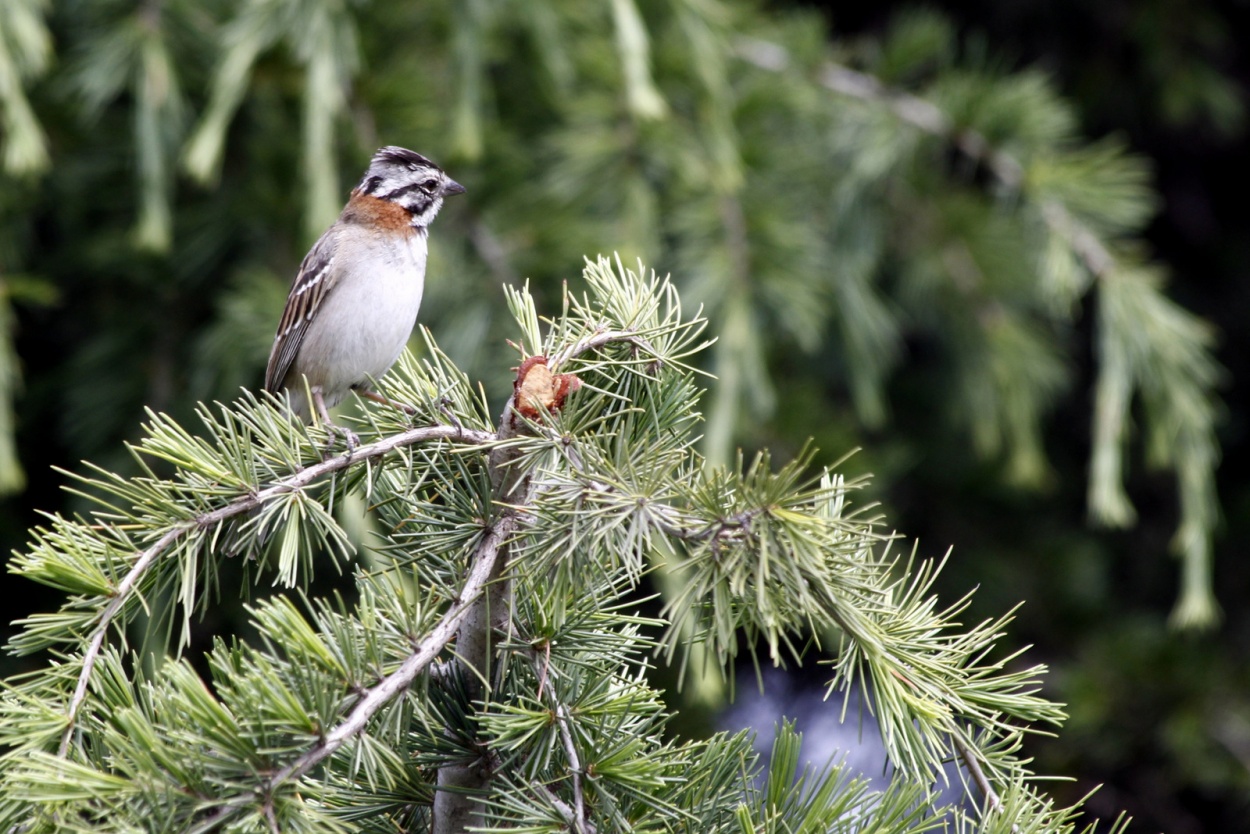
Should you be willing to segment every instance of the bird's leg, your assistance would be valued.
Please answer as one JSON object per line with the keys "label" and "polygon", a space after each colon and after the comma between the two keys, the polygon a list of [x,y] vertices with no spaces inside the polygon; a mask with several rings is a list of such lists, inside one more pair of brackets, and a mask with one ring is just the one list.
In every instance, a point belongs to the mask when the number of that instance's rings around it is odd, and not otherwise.
{"label": "bird's leg", "polygon": [[416,408],[410,405],[390,399],[371,390],[365,389],[357,389],[357,393],[361,396],[404,412],[409,415],[413,415],[417,412]]}
{"label": "bird's leg", "polygon": [[360,444],[358,436],[350,430],[334,423],[330,418],[320,385],[311,387],[311,393],[315,407],[321,421],[329,431],[342,435],[347,445],[349,454],[353,452]]}

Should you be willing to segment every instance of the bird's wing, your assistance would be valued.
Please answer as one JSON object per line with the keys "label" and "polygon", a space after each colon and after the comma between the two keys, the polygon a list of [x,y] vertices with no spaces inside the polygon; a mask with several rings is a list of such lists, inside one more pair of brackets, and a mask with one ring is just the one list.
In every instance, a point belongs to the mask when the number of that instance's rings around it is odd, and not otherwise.
{"label": "bird's wing", "polygon": [[306,256],[295,279],[279,324],[267,366],[264,386],[266,390],[276,393],[280,392],[310,323],[316,315],[326,297],[336,283],[339,271],[336,267],[337,235],[331,234],[331,230],[322,235]]}

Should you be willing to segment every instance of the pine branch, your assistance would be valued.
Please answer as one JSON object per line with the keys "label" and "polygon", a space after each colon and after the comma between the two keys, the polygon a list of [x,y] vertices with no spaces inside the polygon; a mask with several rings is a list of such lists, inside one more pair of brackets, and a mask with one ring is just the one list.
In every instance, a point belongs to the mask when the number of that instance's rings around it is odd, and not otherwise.
{"label": "pine branch", "polygon": [[[462,624],[478,607],[479,602],[497,576],[501,552],[517,527],[518,515],[506,512],[496,522],[477,548],[458,598],[433,630],[424,638],[396,670],[375,686],[366,690],[346,718],[313,747],[266,780],[260,795],[265,796],[265,815],[272,818],[272,796],[283,785],[304,776],[362,731],[379,711],[411,686],[418,676],[456,637]],[[192,831],[207,832],[215,830],[243,807],[229,804]]]}
{"label": "pine branch", "polygon": [[[491,452],[488,460],[494,504],[508,508],[506,514],[526,515],[533,501],[532,462],[521,459],[522,449],[507,442],[521,436],[550,435],[536,418],[545,410],[553,414],[562,408],[567,383],[577,378],[557,376],[553,373],[580,356],[620,343],[629,344],[648,356],[657,368],[666,361],[636,320],[616,321],[616,327],[601,323],[574,337],[563,348],[549,343],[549,356],[529,356],[519,367],[512,395],[504,406],[497,436],[499,443]],[[511,583],[507,575],[510,556],[506,545],[495,567],[495,580],[465,620],[456,639],[457,657],[472,700],[488,699],[494,635],[510,633]],[[482,761],[440,767],[433,814],[433,831],[437,834],[452,834],[481,823],[482,805],[479,797],[491,780],[491,768]],[[509,299],[533,349],[543,343],[529,294],[514,294]],[[613,272],[602,258],[596,265],[605,284]],[[574,809],[576,828],[583,831],[584,808]],[[667,288],[666,282],[652,286]]]}
{"label": "pine branch", "polygon": [[[494,648],[493,635],[507,632],[510,626],[511,601],[511,582],[507,574],[510,558],[508,542],[502,540],[497,559],[490,566],[488,591],[473,600],[456,632],[456,663],[460,666],[470,702],[485,700],[491,695],[488,685]],[[482,808],[480,795],[491,780],[491,771],[480,759],[466,764],[447,764],[439,769],[433,809],[432,834],[459,834],[481,824]],[[519,451],[505,442],[522,435],[524,426],[516,411],[515,393],[505,405],[497,438],[505,443],[493,449],[488,459],[494,503],[505,508],[499,523],[506,521],[513,528],[528,506],[529,474],[517,466]],[[523,380],[524,369],[518,374],[518,387]]]}
{"label": "pine branch", "polygon": [[581,784],[582,768],[569,727],[568,714],[567,708],[561,704],[556,708],[555,718],[558,725],[566,754],[569,758],[569,762],[574,798],[573,819],[571,823],[575,834],[587,834],[584,824],[585,814],[585,801]]}
{"label": "pine branch", "polygon": [[[318,603],[312,622],[286,597],[259,606],[255,623],[265,645],[211,651],[214,692],[185,661],[171,664],[159,679],[131,681],[119,654],[95,647],[83,664],[94,668],[90,737],[58,756],[18,744],[6,758],[2,818],[20,825],[44,813],[98,819],[156,814],[199,833],[239,826],[282,831],[301,820],[344,827],[367,816],[398,825],[430,796],[422,764],[437,768],[431,830],[445,833],[544,825],[585,834],[628,826],[715,825],[736,804],[739,823],[756,813],[742,805],[752,763],[699,760],[714,747],[665,742],[666,708],[643,678],[653,619],[625,615],[646,554],[667,546],[681,554],[685,585],[665,610],[671,635],[711,643],[723,663],[763,638],[777,661],[785,648],[798,660],[831,621],[844,627],[833,687],[865,685],[898,773],[920,782],[954,753],[992,806],[1011,809],[991,818],[1031,830],[1035,803],[1019,805],[1011,792],[1028,773],[1017,757],[1019,736],[1033,723],[1058,720],[1058,707],[1035,696],[1037,669],[1003,672],[1016,655],[988,660],[1008,617],[966,629],[957,620],[968,600],[939,611],[931,591],[936,565],[900,564],[877,546],[894,538],[848,507],[840,477],[811,478],[811,452],[775,470],[767,453],[732,471],[704,468],[692,444],[698,391],[680,359],[697,338],[701,321],[684,321],[666,282],[609,273],[603,261],[586,269],[595,302],[570,299],[545,336],[527,292],[511,297],[527,353],[495,432],[440,425],[410,429],[294,473],[261,467],[254,445],[283,461],[290,425],[274,423],[268,410],[209,425],[211,442],[164,423],[142,450],[177,467],[177,481],[116,479],[111,495],[135,502],[100,515],[164,533],[130,565],[128,597],[154,583],[149,573],[190,532],[298,493],[325,475],[427,439],[473,444],[470,463],[443,445],[414,452],[370,481],[397,565],[413,563],[426,601],[412,606],[406,577],[362,576],[354,614]],[[862,788],[843,782],[834,769],[806,788],[779,778],[760,807],[761,820],[803,818],[820,831],[861,806]],[[468,381],[434,348],[421,376],[407,359],[393,382],[429,416],[448,402],[467,415]],[[42,720],[45,683],[3,703],[14,720],[7,739]],[[882,794],[881,814],[911,815],[920,797]],[[100,640],[125,612],[118,606],[91,633]],[[405,696],[424,673],[432,700]],[[374,430],[385,434],[391,414],[368,412]],[[451,674],[430,672],[437,657],[451,654]],[[232,499],[262,477],[268,489]],[[57,552],[39,553],[48,578]],[[528,657],[534,675],[508,660]],[[584,391],[564,406],[576,380]]]}
{"label": "pine branch", "polygon": [[1047,200],[1042,206],[1042,212],[1048,227],[1066,241],[1079,258],[1091,275],[1100,279],[1109,276],[1116,268],[1116,259],[1097,235],[1089,227],[1073,218],[1068,209],[1056,200]]}
{"label": "pine branch", "polygon": [[[515,526],[517,519],[525,515],[532,501],[531,472],[521,461],[521,449],[507,442],[533,433],[537,427],[522,415],[528,397],[549,404],[553,411],[563,404],[557,380],[550,372],[550,360],[530,358],[519,367],[513,393],[504,406],[497,441],[488,458],[493,504],[505,508],[502,517]],[[490,573],[488,591],[471,605],[456,636],[456,662],[460,665],[470,701],[487,700],[491,694],[489,687],[495,635],[511,632],[511,578],[507,575],[510,558],[508,543],[503,541],[500,554]],[[480,760],[466,764],[448,764],[439,769],[432,828],[433,834],[458,834],[481,824],[482,806],[480,796],[491,779],[491,769]],[[558,355],[565,361],[617,341],[634,341],[636,333],[605,330],[580,339]]]}
{"label": "pine branch", "polygon": [[[507,442],[542,430],[525,416],[526,409],[539,401],[555,413],[563,403],[559,380],[551,371],[579,356],[617,342],[646,346],[646,341],[636,329],[615,329],[600,327],[547,357],[531,357],[521,364],[514,385],[514,393],[505,404],[496,438],[499,443],[488,458],[494,505],[505,507],[504,518],[516,519],[526,513],[533,499],[531,471],[521,460],[521,449]],[[510,632],[511,582],[507,575],[510,558],[509,547],[505,542],[491,575],[488,591],[473,603],[456,635],[456,655],[472,701],[489,699],[494,635]],[[465,764],[448,764],[439,769],[432,830],[436,834],[457,834],[482,823],[481,794],[490,782],[492,769],[481,760]],[[576,819],[583,819],[580,795]]]}
{"label": "pine branch", "polygon": [[[981,792],[991,811],[1001,813],[1003,809],[1002,800],[985,773],[975,752],[965,741],[959,732],[951,731],[952,741],[964,764],[966,769]],[[1019,827],[1013,824],[1013,831],[1017,831]]]}
{"label": "pine branch", "polygon": [[656,350],[635,330],[614,330],[606,328],[601,328],[582,337],[572,344],[553,353],[549,360],[549,366],[553,372],[559,369],[570,360],[584,354],[604,347],[613,343],[630,343],[654,356]]}
{"label": "pine branch", "polygon": [[559,729],[562,745],[569,762],[569,772],[574,798],[573,807],[561,799],[549,788],[543,785],[535,786],[539,793],[562,817],[574,834],[597,834],[598,828],[587,819],[585,798],[582,785],[583,769],[569,726],[570,718],[568,706],[557,699],[554,685],[547,686],[551,660],[550,643],[545,643],[542,653],[536,650],[526,641],[520,639],[513,627],[510,634],[513,649],[521,651],[528,656],[534,668],[534,674],[538,684],[537,698],[546,704]]}
{"label": "pine branch", "polygon": [[[776,646],[801,635],[814,623],[837,622],[852,643],[841,655],[835,686],[852,687],[860,673],[872,681],[876,712],[893,762],[905,772],[930,775],[957,740],[952,721],[966,719],[1008,742],[1020,732],[1012,722],[1057,721],[1062,713],[1030,692],[1042,667],[1004,673],[1005,660],[986,661],[1007,618],[963,631],[954,620],[967,601],[935,613],[933,598],[926,596],[938,569],[926,563],[905,573],[914,578],[902,584],[894,576],[894,560],[870,553],[876,539],[869,523],[843,516],[844,484],[831,478],[810,491],[794,492],[796,480],[807,465],[803,456],[774,475],[765,456],[739,478],[716,473],[694,475],[671,497],[651,491],[594,449],[587,438],[582,447],[550,438],[568,463],[569,488],[553,478],[544,483],[547,501],[562,500],[562,514],[593,506],[608,528],[628,527],[661,534],[684,550],[682,588],[666,609],[677,614],[665,640],[671,652],[680,641],[676,635],[700,635],[726,662],[738,643],[740,629],[765,638],[773,650],[772,662],[780,662]],[[1006,753],[996,754],[995,765],[1008,771],[1020,766]],[[607,538],[598,546],[614,553],[627,548]]]}
{"label": "pine branch", "polygon": [[[1025,168],[1015,156],[996,147],[980,132],[970,128],[958,128],[938,106],[918,96],[886,87],[878,78],[829,61],[820,68],[816,78],[827,89],[845,96],[885,107],[901,121],[933,136],[946,140],[972,161],[984,166],[1002,185],[1014,192],[1023,189]],[[1042,207],[1042,213],[1049,228],[1067,242],[1093,276],[1103,277],[1115,269],[1116,259],[1094,231],[1078,220],[1058,201],[1048,199]],[[736,42],[737,56],[759,68],[774,72],[787,71],[791,66],[790,54],[781,45],[744,36]]]}
{"label": "pine branch", "polygon": [[139,582],[161,555],[186,534],[215,525],[258,508],[275,496],[296,491],[326,475],[346,469],[350,466],[383,456],[399,448],[438,439],[447,439],[476,444],[488,444],[496,439],[490,433],[453,426],[433,426],[416,428],[358,448],[353,451],[305,468],[267,488],[235,500],[220,508],[182,522],[169,530],[151,546],[142,551],[114,591],[112,600],[100,613],[87,644],[75,690],[67,710],[67,724],[58,749],[58,756],[66,756],[76,727],[77,714],[85,700],[93,671],[111,623],[128,600]]}
{"label": "pine branch", "polygon": [[[1149,268],[1135,262],[1128,247],[1117,252],[1107,240],[1114,232],[1134,231],[1140,209],[1107,208],[1079,217],[1080,203],[1072,206],[1026,177],[1025,163],[971,127],[959,125],[938,106],[921,97],[889,87],[870,75],[828,60],[815,71],[815,82],[835,93],[886,109],[901,122],[948,143],[990,176],[1001,191],[1030,200],[1046,229],[1098,284],[1100,311],[1116,302],[1117,284],[1127,283],[1136,295],[1137,320],[1114,322],[1103,313],[1097,322],[1100,356],[1093,418],[1094,447],[1092,451],[1087,504],[1093,521],[1121,527],[1131,523],[1135,514],[1122,486],[1123,472],[1120,449],[1126,435],[1129,400],[1136,390],[1146,400],[1148,433],[1161,440],[1155,462],[1169,464],[1176,472],[1182,517],[1173,545],[1185,560],[1182,591],[1171,617],[1180,628],[1210,628],[1220,619],[1210,580],[1211,539],[1215,524],[1216,409],[1213,392],[1219,369],[1209,350],[1210,338],[1200,322],[1163,297]],[[739,37],[733,47],[739,59],[773,74],[790,71],[795,63],[784,46],[757,38]],[[1105,169],[1115,157],[1086,149]],[[1120,190],[1132,192],[1133,176],[1121,176]],[[1148,202],[1146,196],[1133,192],[1130,203],[1136,207]],[[1167,389],[1162,396],[1150,389]]]}
{"label": "pine branch", "polygon": [[[513,474],[516,452],[507,448],[507,442],[528,431],[528,424],[519,418],[510,399],[499,432],[493,433],[463,428],[460,424],[410,429],[357,448],[353,451],[302,469],[264,489],[234,500],[223,506],[182,521],[169,529],[154,543],[139,553],[133,564],[113,590],[112,598],[97,617],[88,637],[74,691],[67,708],[66,723],[57,752],[58,757],[67,756],[77,725],[77,717],[86,699],[91,679],[110,627],[148,572],[183,537],[253,511],[280,495],[298,491],[325,476],[385,456],[399,448],[441,439],[496,446],[491,456],[493,476],[501,482],[496,496],[501,506],[515,505],[519,499],[518,483]],[[632,328],[601,328],[576,340],[553,357],[553,364],[568,361],[616,342],[625,342],[653,350],[639,330]],[[488,622],[483,617],[485,610],[507,611],[506,595],[484,608],[470,606],[465,616],[472,622]],[[480,626],[465,630],[466,644],[482,633]],[[496,575],[501,577],[506,558],[496,564]],[[511,517],[511,509],[503,517]]]}
{"label": "pine branch", "polygon": [[[456,632],[461,663],[476,657],[478,663],[470,663],[471,675],[483,681],[490,651],[489,635],[509,609],[503,576],[507,563],[505,546],[503,559],[497,553],[517,524],[521,494],[529,483],[514,472],[517,453],[507,442],[528,432],[528,424],[519,417],[510,398],[499,432],[493,434],[456,425],[421,427],[396,434],[303,469],[269,487],[177,524],[141,553],[114,590],[112,601],[100,612],[88,640],[57,755],[67,756],[93,673],[110,626],[152,566],[184,536],[257,509],[276,496],[300,490],[325,476],[385,456],[399,448],[440,439],[495,446],[490,456],[492,475],[497,479],[497,505],[507,507],[483,545],[491,556],[481,585],[492,590],[480,598],[476,590],[449,614],[447,619],[398,670],[367,694],[348,718],[319,745],[278,773],[269,783],[270,790],[309,771],[353,735],[398,692],[403,690]],[[560,352],[559,360],[566,361],[616,342],[647,344],[636,330],[612,330],[591,333]],[[466,802],[464,794],[439,792],[454,804]],[[219,813],[227,815],[238,809],[228,808]]]}

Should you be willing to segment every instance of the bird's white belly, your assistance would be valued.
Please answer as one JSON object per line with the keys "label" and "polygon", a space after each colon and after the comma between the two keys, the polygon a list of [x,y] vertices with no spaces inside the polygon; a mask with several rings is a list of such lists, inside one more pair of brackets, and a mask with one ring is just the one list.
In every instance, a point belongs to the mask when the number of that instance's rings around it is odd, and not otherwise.
{"label": "bird's white belly", "polygon": [[405,239],[383,242],[376,239],[356,247],[344,246],[335,256],[346,259],[344,268],[354,272],[342,275],[324,300],[309,328],[293,371],[307,376],[311,385],[320,385],[327,404],[331,406],[343,399],[352,387],[367,388],[370,377],[378,379],[390,368],[405,346],[414,326],[422,298],[426,257],[425,235],[417,234]]}

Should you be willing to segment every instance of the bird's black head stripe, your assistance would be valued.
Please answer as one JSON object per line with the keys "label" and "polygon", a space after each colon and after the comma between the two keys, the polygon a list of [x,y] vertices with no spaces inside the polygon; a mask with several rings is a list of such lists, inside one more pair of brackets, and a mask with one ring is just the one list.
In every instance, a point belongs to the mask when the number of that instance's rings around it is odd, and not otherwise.
{"label": "bird's black head stripe", "polygon": [[375,154],[374,162],[391,162],[403,165],[416,165],[428,167],[438,170],[438,166],[422,155],[410,150],[396,146],[389,146],[381,149]]}
{"label": "bird's black head stripe", "polygon": [[424,191],[421,183],[409,183],[379,196],[383,199],[397,201],[402,197],[417,191]]}

